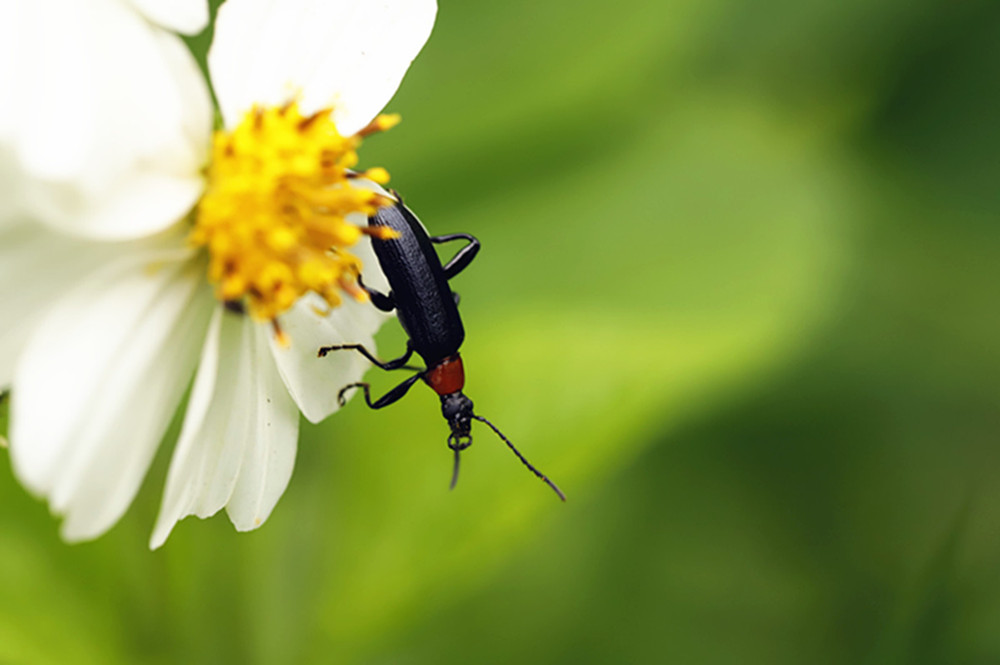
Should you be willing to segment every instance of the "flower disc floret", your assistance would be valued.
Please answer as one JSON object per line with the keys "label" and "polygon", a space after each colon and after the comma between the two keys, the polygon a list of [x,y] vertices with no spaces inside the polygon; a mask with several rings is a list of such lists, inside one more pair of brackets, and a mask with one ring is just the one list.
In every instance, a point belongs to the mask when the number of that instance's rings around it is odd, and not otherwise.
{"label": "flower disc floret", "polygon": [[398,116],[381,116],[352,137],[339,134],[328,109],[305,117],[295,102],[282,107],[251,110],[234,130],[215,132],[206,192],[198,207],[190,240],[194,246],[207,248],[210,256],[209,278],[220,301],[244,303],[255,320],[274,320],[309,291],[319,294],[331,308],[339,305],[342,290],[360,298],[365,295],[355,284],[361,267],[358,259],[346,250],[370,229],[346,221],[353,212],[368,216],[388,201],[385,196],[354,184],[360,176],[383,185],[389,176],[381,167],[361,172],[352,171],[358,162],[357,149],[366,135],[389,128],[398,121]]}

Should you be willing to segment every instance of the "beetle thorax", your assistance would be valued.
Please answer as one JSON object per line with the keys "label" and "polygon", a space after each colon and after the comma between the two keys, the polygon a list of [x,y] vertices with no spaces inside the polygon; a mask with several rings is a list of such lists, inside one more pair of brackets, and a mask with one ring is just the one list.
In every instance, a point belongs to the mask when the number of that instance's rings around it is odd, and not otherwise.
{"label": "beetle thorax", "polygon": [[424,376],[425,381],[443,398],[456,393],[461,396],[461,391],[464,387],[464,369],[460,355],[456,353],[446,358],[427,370]]}

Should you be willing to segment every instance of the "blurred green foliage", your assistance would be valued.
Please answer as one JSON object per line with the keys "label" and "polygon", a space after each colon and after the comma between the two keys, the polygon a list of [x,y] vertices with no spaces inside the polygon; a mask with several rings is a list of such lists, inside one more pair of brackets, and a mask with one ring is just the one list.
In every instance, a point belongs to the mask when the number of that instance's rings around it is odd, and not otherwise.
{"label": "blurred green foliage", "polygon": [[[467,323],[468,393],[571,498],[562,506],[486,431],[466,455],[460,486],[449,494],[450,458],[435,396],[424,389],[377,415],[356,404],[320,426],[304,428],[295,478],[269,522],[256,533],[237,535],[223,517],[183,523],[160,552],[145,550],[170,452],[164,449],[137,503],[119,526],[96,543],[65,547],[45,509],[14,483],[5,459],[0,491],[0,663],[731,663],[762,664],[1000,663],[1000,362],[997,264],[1000,257],[1000,4],[984,0],[843,2],[642,0],[614,9],[605,2],[442,2],[434,35],[389,109],[403,113],[404,124],[365,145],[364,161],[389,167],[395,185],[434,232],[468,231],[482,238],[485,251],[457,282]],[[387,356],[403,342],[391,324],[380,338]]]}

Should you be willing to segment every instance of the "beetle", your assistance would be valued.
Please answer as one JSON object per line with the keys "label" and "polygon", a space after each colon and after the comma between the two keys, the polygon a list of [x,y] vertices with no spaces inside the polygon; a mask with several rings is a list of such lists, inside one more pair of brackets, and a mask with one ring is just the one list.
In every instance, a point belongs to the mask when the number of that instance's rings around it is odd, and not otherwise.
{"label": "beetle", "polygon": [[[460,452],[472,444],[471,420],[483,422],[497,434],[529,470],[548,485],[565,502],[565,496],[558,486],[529,462],[503,433],[488,420],[474,413],[472,400],[464,394],[464,369],[459,349],[466,335],[458,309],[459,296],[451,290],[448,282],[470,264],[482,247],[475,237],[464,232],[431,237],[413,212],[404,205],[397,192],[393,192],[394,202],[381,208],[367,219],[369,227],[383,227],[394,232],[372,234],[373,249],[390,286],[389,294],[367,287],[359,275],[358,284],[369,295],[373,306],[384,312],[395,311],[407,338],[406,351],[398,358],[383,362],[361,344],[344,344],[322,347],[317,354],[322,358],[332,351],[351,350],[360,353],[377,367],[389,371],[400,369],[417,370],[414,374],[373,402],[368,382],[357,382],[344,386],[337,395],[341,407],[346,403],[345,392],[360,387],[368,408],[381,409],[401,399],[418,380],[423,380],[440,396],[443,415],[450,427],[448,446],[454,453],[454,468],[451,483],[453,489],[458,479]],[[458,240],[468,241],[446,264],[442,264],[433,246]],[[425,368],[414,367],[407,364],[414,352],[424,360]]]}

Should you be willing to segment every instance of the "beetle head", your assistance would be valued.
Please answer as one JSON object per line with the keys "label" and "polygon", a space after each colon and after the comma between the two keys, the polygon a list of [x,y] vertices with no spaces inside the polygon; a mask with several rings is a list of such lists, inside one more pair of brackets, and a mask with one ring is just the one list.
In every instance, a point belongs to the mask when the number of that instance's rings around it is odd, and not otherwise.
{"label": "beetle head", "polygon": [[450,448],[457,451],[467,448],[472,442],[470,431],[473,417],[473,402],[460,391],[441,396],[442,413],[452,431],[448,440]]}
{"label": "beetle head", "polygon": [[454,451],[454,467],[450,488],[454,488],[458,478],[460,459],[460,452],[472,445],[471,428],[471,422],[474,417],[472,401],[460,391],[441,395],[442,413],[451,428],[451,433],[448,438],[448,447]]}

